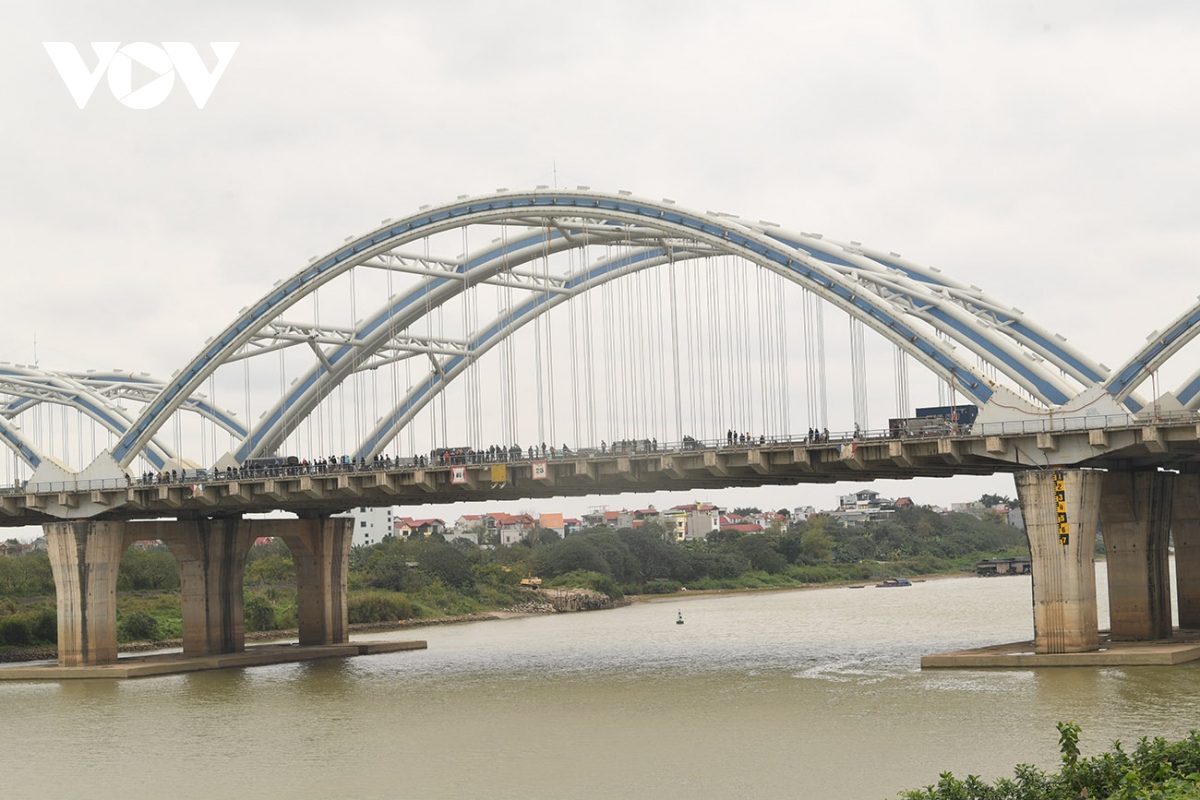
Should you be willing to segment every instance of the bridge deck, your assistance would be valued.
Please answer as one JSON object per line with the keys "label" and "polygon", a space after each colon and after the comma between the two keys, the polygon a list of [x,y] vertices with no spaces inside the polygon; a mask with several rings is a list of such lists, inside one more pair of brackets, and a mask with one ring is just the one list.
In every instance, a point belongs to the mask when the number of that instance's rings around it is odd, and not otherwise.
{"label": "bridge deck", "polygon": [[37,483],[0,491],[0,526],[32,525],[71,519],[197,518],[283,511],[312,516],[342,512],[359,506],[420,505],[721,488],[987,474],[1067,466],[1134,470],[1168,468],[1186,471],[1200,468],[1200,425],[1191,413],[1182,419],[1095,429],[1085,427],[936,437],[847,439],[833,442],[766,442],[759,444],[562,456],[464,464],[336,466],[326,471],[299,467],[254,471],[207,479],[146,484],[120,479]]}

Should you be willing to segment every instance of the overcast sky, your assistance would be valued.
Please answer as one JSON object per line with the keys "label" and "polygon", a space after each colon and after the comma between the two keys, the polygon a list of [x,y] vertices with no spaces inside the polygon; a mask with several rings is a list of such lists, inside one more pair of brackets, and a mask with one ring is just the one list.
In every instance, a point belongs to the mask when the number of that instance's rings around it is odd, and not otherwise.
{"label": "overcast sky", "polygon": [[[0,319],[0,361],[33,362],[52,369],[121,368],[167,376],[272,283],[353,234],[457,195],[549,183],[628,191],[865,243],[939,268],[1017,307],[1110,367],[1120,363],[1200,294],[1197,188],[1200,182],[1200,7],[1186,3],[638,2],[39,3],[9,0],[0,11],[0,236],[4,304]],[[117,102],[104,80],[80,111],[42,45],[45,41],[72,42],[92,67],[92,41],[191,41],[211,68],[210,41],[241,44],[202,111],[179,83],[158,108],[134,111]],[[1012,494],[1011,478],[877,484],[882,493],[946,504],[992,490]],[[847,486],[714,493],[715,502],[772,506],[829,505]],[[1170,389],[1193,370],[1181,361],[1161,381]]]}

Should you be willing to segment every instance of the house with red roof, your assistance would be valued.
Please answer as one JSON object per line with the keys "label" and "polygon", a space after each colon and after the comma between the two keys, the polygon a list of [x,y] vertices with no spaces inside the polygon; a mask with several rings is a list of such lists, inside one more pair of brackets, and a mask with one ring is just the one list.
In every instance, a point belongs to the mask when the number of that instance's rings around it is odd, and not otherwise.
{"label": "house with red roof", "polygon": [[536,521],[528,514],[511,514],[496,512],[483,515],[485,526],[490,540],[498,540],[501,545],[507,545],[517,543],[537,525]]}

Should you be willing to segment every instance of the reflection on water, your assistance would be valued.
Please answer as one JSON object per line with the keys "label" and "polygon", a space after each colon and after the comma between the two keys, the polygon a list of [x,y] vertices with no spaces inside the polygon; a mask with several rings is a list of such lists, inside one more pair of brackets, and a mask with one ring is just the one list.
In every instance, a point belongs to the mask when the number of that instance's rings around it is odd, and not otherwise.
{"label": "reflection on water", "polygon": [[428,651],[138,680],[0,685],[6,767],[3,797],[476,797],[883,798],[934,781],[941,770],[999,776],[1021,761],[1053,766],[1057,760],[1056,721],[1070,719],[1082,724],[1085,752],[1148,735],[1181,736],[1200,719],[1200,667],[920,672],[923,653],[1032,638],[1029,578],[935,580],[900,589],[827,589],[693,598],[640,604],[614,611],[516,619],[371,636],[428,639]]}

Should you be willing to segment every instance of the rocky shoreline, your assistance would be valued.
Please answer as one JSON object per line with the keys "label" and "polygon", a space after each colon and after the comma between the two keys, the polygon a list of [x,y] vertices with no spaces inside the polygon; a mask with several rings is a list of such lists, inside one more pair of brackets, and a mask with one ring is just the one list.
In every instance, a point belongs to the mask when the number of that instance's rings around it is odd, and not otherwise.
{"label": "rocky shoreline", "polygon": [[[565,613],[608,609],[631,604],[628,599],[615,601],[600,592],[584,589],[542,589],[527,601],[501,610],[490,612],[477,612],[465,615],[414,619],[388,622],[358,623],[349,625],[352,633],[395,631],[429,626],[455,624],[511,618],[538,614]],[[57,660],[57,648],[48,646],[0,648],[0,662],[6,663],[51,660]],[[144,652],[182,647],[182,638],[153,641],[120,643],[118,650],[122,653]],[[267,642],[298,637],[298,629],[286,630],[246,632],[245,642]]]}

